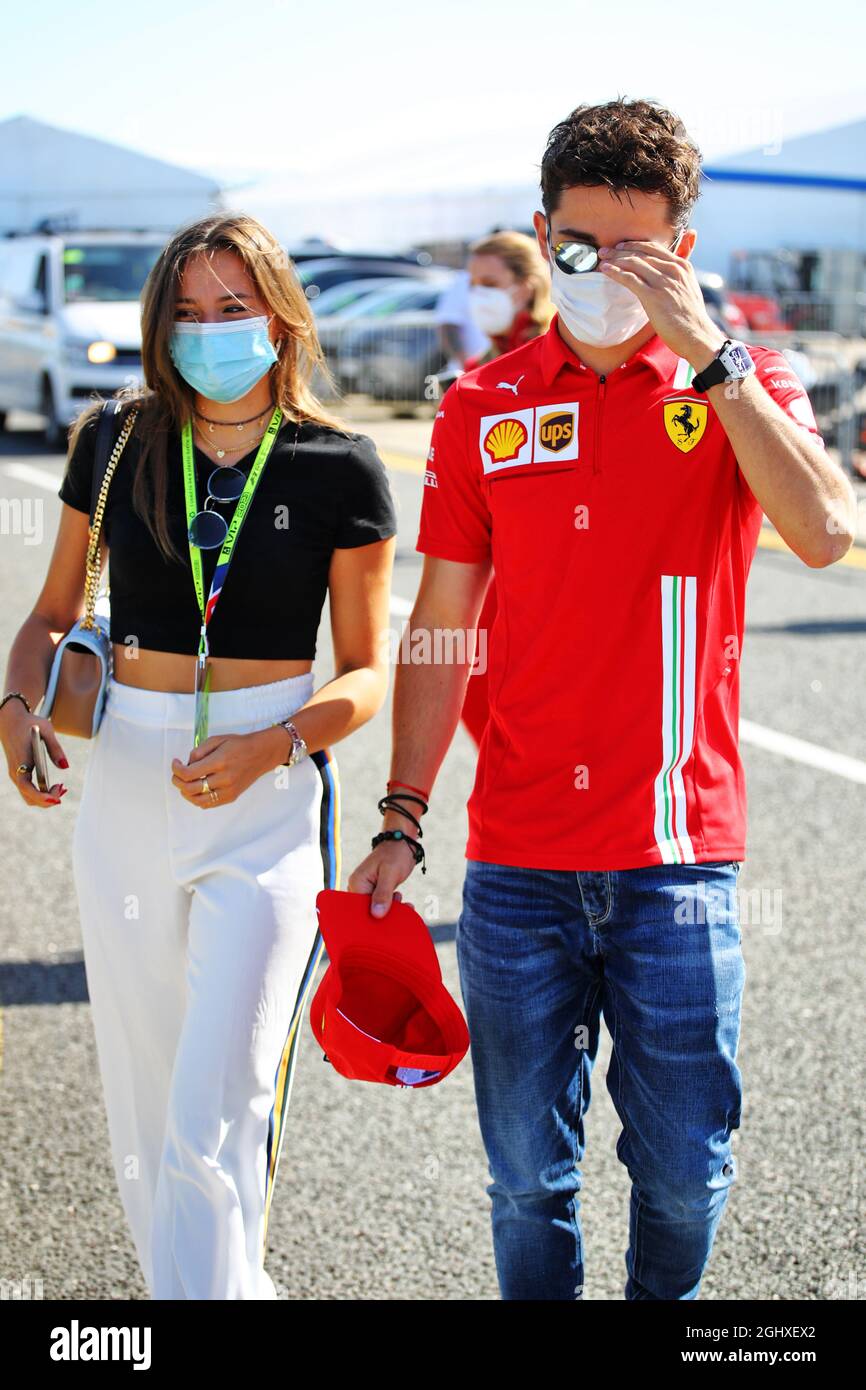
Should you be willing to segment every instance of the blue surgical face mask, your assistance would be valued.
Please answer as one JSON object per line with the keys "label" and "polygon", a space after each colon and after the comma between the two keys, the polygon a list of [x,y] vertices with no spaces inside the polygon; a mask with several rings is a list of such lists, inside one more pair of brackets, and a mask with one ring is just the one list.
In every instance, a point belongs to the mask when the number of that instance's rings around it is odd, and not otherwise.
{"label": "blue surgical face mask", "polygon": [[257,316],[230,322],[176,322],[171,336],[169,351],[178,372],[202,396],[224,404],[238,400],[248,393],[278,358],[268,333],[270,317]]}

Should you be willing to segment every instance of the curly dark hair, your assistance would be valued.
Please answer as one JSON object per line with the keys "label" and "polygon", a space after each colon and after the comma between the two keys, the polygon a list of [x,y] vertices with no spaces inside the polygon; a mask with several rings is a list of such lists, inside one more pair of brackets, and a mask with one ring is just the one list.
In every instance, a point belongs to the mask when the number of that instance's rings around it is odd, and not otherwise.
{"label": "curly dark hair", "polygon": [[685,229],[700,192],[701,155],[678,116],[652,100],[619,98],[603,104],[578,106],[550,132],[541,167],[542,206],[548,218],[557,209],[563,191],[569,187],[606,185],[617,195],[633,190],[664,195],[669,205],[672,222],[679,229]]}

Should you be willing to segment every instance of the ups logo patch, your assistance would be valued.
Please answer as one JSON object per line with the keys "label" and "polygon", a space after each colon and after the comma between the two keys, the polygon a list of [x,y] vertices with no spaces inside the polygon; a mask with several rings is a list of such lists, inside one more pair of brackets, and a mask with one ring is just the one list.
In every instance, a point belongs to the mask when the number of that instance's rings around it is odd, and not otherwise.
{"label": "ups logo patch", "polygon": [[554,412],[540,417],[538,437],[543,447],[554,452],[558,452],[564,449],[572,442],[574,434],[574,414],[570,412]]}

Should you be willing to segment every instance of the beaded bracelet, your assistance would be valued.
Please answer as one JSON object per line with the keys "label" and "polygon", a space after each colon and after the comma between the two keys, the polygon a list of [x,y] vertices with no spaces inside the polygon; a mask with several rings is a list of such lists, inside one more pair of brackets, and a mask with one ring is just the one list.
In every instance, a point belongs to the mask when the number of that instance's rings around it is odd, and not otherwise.
{"label": "beaded bracelet", "polygon": [[371,847],[375,848],[379,843],[385,840],[404,840],[410,848],[414,856],[416,866],[420,862],[422,866],[422,873],[426,874],[425,853],[422,845],[411,836],[400,830],[391,830],[382,832],[372,837]]}

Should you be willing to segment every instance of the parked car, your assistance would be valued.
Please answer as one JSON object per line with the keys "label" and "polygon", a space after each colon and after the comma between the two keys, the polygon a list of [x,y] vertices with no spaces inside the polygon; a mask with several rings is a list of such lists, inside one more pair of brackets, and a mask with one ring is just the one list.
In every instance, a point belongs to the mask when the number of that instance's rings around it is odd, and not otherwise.
{"label": "parked car", "polygon": [[393,261],[405,264],[429,265],[433,259],[427,251],[411,250],[396,252],[379,248],[357,248],[345,249],[321,237],[311,236],[286,246],[287,255],[297,264],[313,259],[348,257],[357,260],[380,260]]}
{"label": "parked car", "polygon": [[441,281],[419,287],[413,292],[382,293],[361,302],[353,320],[344,325],[336,355],[335,374],[344,390],[361,392],[378,400],[396,402],[419,402],[423,400],[427,378],[441,369],[445,362],[434,312],[444,285]]}
{"label": "parked car", "polygon": [[342,282],[325,290],[311,301],[311,308],[317,320],[345,313],[363,297],[382,290],[387,290],[408,285],[413,286],[417,282],[411,277],[388,276],[379,278],[361,279]]}
{"label": "parked car", "polygon": [[296,265],[308,260],[340,255],[340,249],[322,237],[307,237],[296,243],[290,244],[285,248],[290,258]]}
{"label": "parked car", "polygon": [[141,372],[140,295],[145,281],[165,242],[165,236],[155,232],[74,232],[13,235],[0,239],[0,429],[12,409],[33,412],[45,417],[45,439],[53,449],[63,445],[66,430],[94,392],[109,395]]}
{"label": "parked car", "polygon": [[409,279],[392,281],[387,285],[360,296],[341,313],[325,317],[317,322],[318,335],[326,360],[342,392],[358,391],[359,360],[353,346],[358,328],[369,323],[384,326],[395,321],[398,316],[406,313],[431,312],[453,272],[445,271],[434,275],[422,282]]}
{"label": "parked car", "polygon": [[297,273],[308,299],[313,301],[328,288],[354,280],[393,277],[428,279],[434,267],[399,257],[381,257],[345,255],[305,261],[297,268]]}

